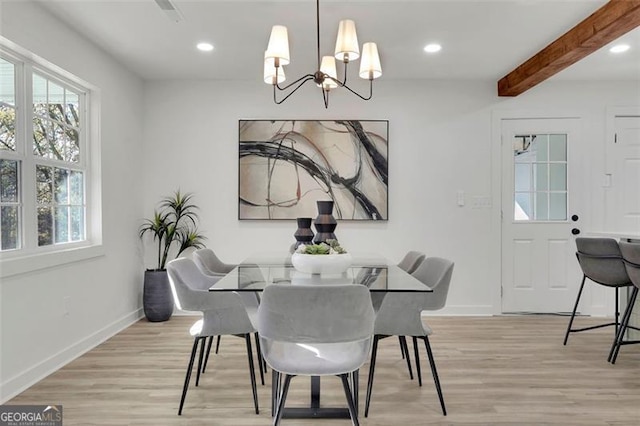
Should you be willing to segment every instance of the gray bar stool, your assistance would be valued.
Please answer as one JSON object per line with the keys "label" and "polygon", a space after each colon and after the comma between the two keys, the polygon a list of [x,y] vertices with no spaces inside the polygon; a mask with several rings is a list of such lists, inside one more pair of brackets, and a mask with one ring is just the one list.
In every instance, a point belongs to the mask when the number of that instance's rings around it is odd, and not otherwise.
{"label": "gray bar stool", "polygon": [[[611,238],[586,238],[580,237],[575,239],[577,250],[576,255],[583,273],[583,278],[565,335],[563,344],[566,345],[570,333],[590,330],[610,326],[615,326],[615,335],[618,336],[620,311],[619,306],[619,289],[633,286],[624,265],[618,242]],[[572,328],[575,316],[583,289],[587,278],[598,284],[615,288],[615,317],[613,322],[582,328]]]}
{"label": "gray bar stool", "polygon": [[620,348],[623,345],[640,343],[640,340],[624,340],[624,334],[628,328],[638,329],[628,325],[630,319],[640,286],[640,243],[636,243],[621,241],[619,247],[622,254],[624,265],[630,279],[634,286],[622,319],[621,325],[611,349],[608,360],[613,364],[615,364]]}

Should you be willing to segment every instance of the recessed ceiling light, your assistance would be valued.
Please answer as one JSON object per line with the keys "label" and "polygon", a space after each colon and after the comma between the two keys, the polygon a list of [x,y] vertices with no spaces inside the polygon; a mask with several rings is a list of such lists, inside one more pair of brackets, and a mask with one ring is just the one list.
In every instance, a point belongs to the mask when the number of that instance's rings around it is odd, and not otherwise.
{"label": "recessed ceiling light", "polygon": [[439,51],[443,48],[442,47],[440,44],[434,43],[430,43],[432,44],[429,44],[424,47],[424,51],[428,53],[434,53]]}
{"label": "recessed ceiling light", "polygon": [[628,51],[630,48],[631,47],[627,44],[618,44],[613,46],[608,50],[612,53],[620,53]]}
{"label": "recessed ceiling light", "polygon": [[197,49],[204,52],[209,52],[213,50],[214,48],[215,47],[211,44],[206,42],[202,42],[197,44]]}

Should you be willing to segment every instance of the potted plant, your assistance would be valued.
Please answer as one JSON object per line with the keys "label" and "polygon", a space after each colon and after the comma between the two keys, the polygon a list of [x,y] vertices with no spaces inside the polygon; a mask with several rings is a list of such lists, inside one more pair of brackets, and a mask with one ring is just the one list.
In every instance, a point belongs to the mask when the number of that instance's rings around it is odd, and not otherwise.
{"label": "potted plant", "polygon": [[146,234],[150,234],[157,243],[157,265],[155,269],[147,269],[145,272],[143,294],[143,306],[145,315],[149,321],[156,322],[168,320],[172,315],[174,302],[166,269],[166,265],[173,247],[177,250],[175,257],[179,256],[188,248],[203,248],[204,236],[200,234],[197,228],[198,224],[197,206],[191,202],[193,194],[189,193],[182,194],[179,189],[175,193],[162,199],[152,218],[144,221],[139,230],[141,240]]}
{"label": "potted plant", "polygon": [[291,262],[295,269],[301,272],[312,274],[340,274],[346,271],[351,264],[352,260],[351,256],[345,249],[341,247],[337,240],[333,239],[328,239],[326,243],[299,245],[291,257]]}

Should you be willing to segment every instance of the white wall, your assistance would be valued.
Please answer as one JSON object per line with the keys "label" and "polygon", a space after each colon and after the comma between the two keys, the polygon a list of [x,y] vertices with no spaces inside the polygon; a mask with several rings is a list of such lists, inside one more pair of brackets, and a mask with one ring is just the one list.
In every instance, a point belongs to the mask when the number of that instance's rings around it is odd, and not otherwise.
{"label": "white wall", "polygon": [[[585,195],[588,205],[581,222],[582,229],[602,229],[603,216],[600,172],[604,165],[605,109],[609,106],[634,105],[640,102],[638,82],[547,82],[516,98],[497,98],[495,82],[451,81],[412,81],[390,82],[381,80],[374,90],[374,100],[364,102],[337,91],[328,110],[324,109],[318,89],[310,84],[279,107],[271,102],[271,87],[259,82],[215,81],[146,81],[145,127],[145,204],[148,212],[160,196],[177,188],[196,193],[195,202],[201,206],[202,227],[208,237],[207,243],[227,261],[237,262],[252,251],[285,251],[293,241],[295,221],[238,221],[237,216],[238,146],[238,120],[247,118],[314,119],[348,118],[389,120],[389,222],[339,222],[336,232],[341,244],[353,252],[380,251],[389,258],[399,260],[408,249],[422,250],[428,254],[452,258],[456,263],[446,314],[488,314],[500,312],[499,299],[499,207],[479,209],[472,207],[472,196],[492,197],[499,187],[492,176],[492,143],[499,143],[499,136],[492,135],[492,124],[502,112],[521,111],[523,117],[547,117],[555,114],[582,117],[586,166],[585,180],[590,190]],[[463,208],[456,205],[457,190],[465,191],[467,203]]]}
{"label": "white wall", "polygon": [[[137,232],[142,217],[149,216],[158,199],[178,188],[195,193],[209,245],[230,262],[240,261],[249,251],[284,251],[293,240],[294,221],[237,221],[238,119],[254,118],[357,119],[388,119],[390,123],[390,220],[386,222],[340,222],[336,231],[344,246],[355,252],[376,250],[396,261],[410,248],[453,259],[457,263],[446,313],[496,313],[495,295],[499,278],[496,210],[456,206],[456,191],[464,190],[469,201],[473,195],[491,197],[496,189],[492,165],[492,118],[501,111],[523,111],[530,116],[547,116],[549,111],[567,111],[583,120],[589,175],[584,177],[590,184],[590,217],[584,219],[594,231],[603,227],[602,191],[598,174],[603,167],[606,106],[639,105],[639,83],[546,83],[514,99],[497,99],[495,82],[451,81],[380,81],[371,102],[363,102],[337,91],[328,110],[323,109],[318,89],[309,85],[281,106],[272,105],[270,87],[258,82],[218,81],[154,81],[145,83],[35,5],[3,1],[0,25],[1,35],[100,88],[102,96],[102,187],[104,256],[5,279],[0,285],[0,403],[139,316],[143,263],[152,266],[150,246],[142,263]],[[62,303],[65,296],[70,296],[70,316],[62,315]]]}
{"label": "white wall", "polygon": [[[5,278],[0,284],[0,385],[0,403],[134,321],[140,316],[142,277],[143,272],[137,233],[137,228],[143,215],[142,192],[142,135],[143,81],[37,6],[29,2],[3,2],[0,17],[0,35],[99,88],[101,95],[101,120],[100,124],[102,169],[103,240],[104,256]],[[63,316],[63,297],[69,297],[69,316]]]}

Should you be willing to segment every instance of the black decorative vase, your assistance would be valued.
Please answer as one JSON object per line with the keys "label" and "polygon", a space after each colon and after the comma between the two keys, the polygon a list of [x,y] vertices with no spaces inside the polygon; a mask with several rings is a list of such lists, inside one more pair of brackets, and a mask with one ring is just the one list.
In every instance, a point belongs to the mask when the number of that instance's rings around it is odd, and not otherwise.
{"label": "black decorative vase", "polygon": [[333,201],[317,201],[318,215],[314,222],[315,227],[317,232],[313,240],[313,242],[317,244],[321,242],[325,242],[330,239],[337,239],[334,233],[334,231],[337,226],[337,222],[332,214],[334,203]]}
{"label": "black decorative vase", "polygon": [[145,315],[148,320],[152,322],[159,322],[166,321],[172,316],[174,305],[174,301],[170,286],[168,275],[166,270],[146,270],[144,278],[143,299],[143,306]]}
{"label": "black decorative vase", "polygon": [[294,234],[294,238],[296,239],[295,248],[297,248],[301,244],[308,244],[312,243],[314,237],[314,233],[311,228],[312,218],[296,218],[298,228]]}

